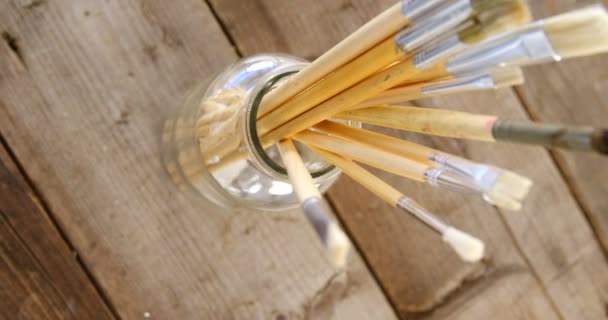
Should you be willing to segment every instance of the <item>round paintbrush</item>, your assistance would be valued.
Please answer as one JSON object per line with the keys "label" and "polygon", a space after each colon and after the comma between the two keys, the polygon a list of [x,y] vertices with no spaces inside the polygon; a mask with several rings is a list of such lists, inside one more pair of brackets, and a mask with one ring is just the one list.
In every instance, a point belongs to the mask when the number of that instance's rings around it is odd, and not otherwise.
{"label": "round paintbrush", "polygon": [[400,209],[410,214],[423,223],[442,236],[442,240],[449,244],[460,257],[463,260],[469,262],[477,262],[484,256],[485,244],[480,240],[447,224],[412,199],[407,197],[368,171],[354,163],[354,162],[339,155],[313,147],[313,149],[326,159],[342,170],[346,174],[391,205]]}

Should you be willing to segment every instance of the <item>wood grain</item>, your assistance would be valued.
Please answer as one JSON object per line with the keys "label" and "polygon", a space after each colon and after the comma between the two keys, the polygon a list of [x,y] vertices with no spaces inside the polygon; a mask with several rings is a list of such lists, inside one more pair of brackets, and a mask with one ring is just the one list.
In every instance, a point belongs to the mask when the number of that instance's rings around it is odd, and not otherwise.
{"label": "wood grain", "polygon": [[158,319],[330,319],[394,319],[394,313],[358,256],[353,254],[345,273],[336,274],[327,261],[312,229],[296,211],[280,214],[224,210],[182,194],[173,186],[160,161],[161,123],[176,107],[189,88],[236,60],[237,56],[215,21],[205,2],[197,0],[83,1],[41,1],[35,6],[25,5],[20,1],[5,1],[0,4],[0,30],[6,34],[0,44],[0,129],[35,185],[39,188],[61,227],[122,318],[135,319],[147,316]]}
{"label": "wood grain", "polygon": [[23,178],[5,149],[0,144],[0,283],[0,319],[113,319],[112,314],[81,267],[39,203],[36,197]]}
{"label": "wood grain", "polygon": [[[502,211],[501,216],[521,253],[563,318],[568,319],[597,319],[604,316],[604,303],[608,298],[608,267],[602,254],[602,250],[581,210],[577,207],[575,199],[568,189],[567,184],[555,164],[543,148],[517,145],[458,141],[464,150],[455,152],[468,158],[510,169],[531,178],[535,183],[521,212]],[[491,113],[506,119],[525,119],[526,114],[512,91],[507,89],[491,93],[477,93],[424,100],[422,106],[438,106],[468,112]],[[492,108],[495,104],[500,107]],[[596,270],[591,272],[584,270]]]}
{"label": "wood grain", "polygon": [[[608,72],[605,66],[608,55],[603,55],[576,59],[553,64],[527,68],[525,73],[527,85],[517,89],[532,119],[541,121],[570,123],[576,125],[592,125],[605,128],[608,121]],[[580,205],[586,214],[603,246],[605,253],[608,249],[608,200],[605,196],[608,192],[608,170],[602,170],[607,164],[606,158],[598,155],[588,154],[575,154],[556,150],[553,154],[569,185],[571,190],[575,194]],[[550,0],[541,5],[536,2],[532,8],[535,16],[542,17],[556,14],[582,6],[594,4],[599,1],[582,1]]]}
{"label": "wood grain", "polygon": [[[595,319],[604,317],[604,302],[608,298],[606,290],[606,264],[591,230],[560,172],[547,152],[540,148],[461,141],[386,131],[446,151],[484,162],[493,163],[529,176],[537,183],[522,212],[501,212],[490,207],[480,199],[460,196],[401,180],[385,174],[381,176],[455,225],[482,238],[489,246],[490,258],[483,266],[463,265],[432,233],[382,202],[344,176],[329,194],[343,221],[402,317],[421,315],[430,318],[530,318]],[[305,57],[317,56],[383,8],[390,6],[391,1],[293,1],[261,0],[245,5],[235,0],[228,1],[210,0],[244,55],[275,50]],[[508,89],[492,93],[477,93],[423,101],[424,106],[436,105],[457,110],[524,119],[527,115],[515,94]],[[533,1],[534,8],[550,6],[550,2]],[[301,21],[315,21],[305,27]],[[543,86],[543,82],[537,79],[537,86]]]}

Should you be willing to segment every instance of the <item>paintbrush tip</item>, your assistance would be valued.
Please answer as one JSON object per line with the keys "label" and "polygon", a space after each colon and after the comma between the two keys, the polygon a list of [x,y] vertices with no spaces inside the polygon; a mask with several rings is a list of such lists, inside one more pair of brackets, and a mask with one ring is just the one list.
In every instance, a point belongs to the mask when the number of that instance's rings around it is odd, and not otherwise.
{"label": "paintbrush tip", "polygon": [[444,232],[442,237],[444,241],[448,243],[464,261],[471,262],[476,262],[482,259],[484,255],[485,249],[485,244],[480,240],[472,236],[453,227],[450,227]]}
{"label": "paintbrush tip", "polygon": [[529,192],[533,184],[531,180],[527,178],[511,172],[505,171],[498,177],[492,187],[483,195],[487,200],[497,206],[505,209],[517,211],[521,209],[522,204],[521,203],[525,198]]}
{"label": "paintbrush tip", "polygon": [[327,230],[327,246],[328,250],[329,258],[333,266],[337,268],[342,268],[346,265],[348,254],[350,250],[350,242],[348,238],[336,222],[330,224]]}
{"label": "paintbrush tip", "polygon": [[543,27],[548,37],[555,52],[562,58],[567,58],[585,56],[604,52],[608,51],[608,13],[602,5],[597,5],[563,14],[544,20]]}

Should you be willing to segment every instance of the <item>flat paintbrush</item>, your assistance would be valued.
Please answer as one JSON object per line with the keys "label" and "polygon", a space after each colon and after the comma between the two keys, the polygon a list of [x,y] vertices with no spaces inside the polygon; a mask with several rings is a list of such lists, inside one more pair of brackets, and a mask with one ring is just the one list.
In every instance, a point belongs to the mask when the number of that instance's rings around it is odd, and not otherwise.
{"label": "flat paintbrush", "polygon": [[[515,66],[549,61],[604,52],[608,50],[608,17],[604,8],[599,6],[575,11],[532,23],[517,30],[496,37],[469,51],[443,62],[443,52],[450,52],[452,47],[459,47],[458,43],[452,45],[448,42],[436,45],[410,59],[400,62],[376,74],[275,129],[262,138],[263,145],[268,146],[284,137],[290,136],[340,112],[344,111],[361,102],[386,90],[404,83],[455,76],[501,65]],[[234,159],[244,157],[236,150],[229,158]],[[441,50],[442,46],[448,49]]]}
{"label": "flat paintbrush", "polygon": [[431,79],[438,78],[446,74],[443,64],[434,65],[431,69],[421,68],[416,62],[421,55],[431,57],[435,60],[447,58],[451,55],[461,50],[490,36],[497,32],[511,29],[528,21],[529,17],[526,5],[514,4],[513,9],[497,15],[494,19],[488,19],[489,23],[483,27],[467,28],[464,37],[457,36],[433,45],[429,48],[413,57],[397,63],[379,72],[324,102],[285,123],[280,122],[281,125],[263,137],[263,144],[269,145],[283,138],[292,135],[328,118],[386,90],[399,85],[409,79],[414,79],[423,72],[427,75],[431,74],[436,75]]}
{"label": "flat paintbrush", "polygon": [[[371,144],[359,141],[345,139],[332,135],[307,130],[299,133],[293,138],[307,145],[339,154],[347,158],[370,165],[379,169],[439,188],[462,193],[472,193],[481,195],[485,201],[497,206],[511,210],[520,210],[521,202],[529,188],[529,184],[523,191],[513,189],[513,184],[509,183],[505,185],[503,177],[507,171],[485,165],[477,164],[470,161],[453,157],[448,161],[440,161],[436,163],[427,161],[423,161],[407,152],[397,153],[384,148],[378,147],[379,143]],[[425,151],[411,148],[413,153]]]}
{"label": "flat paintbrush", "polygon": [[371,20],[318,58],[314,62],[286,81],[277,89],[265,96],[258,113],[258,118],[263,116],[316,82],[369,49],[414,21],[421,16],[448,1],[449,0],[415,0],[413,1],[400,1]]}
{"label": "flat paintbrush", "polygon": [[453,73],[462,73],[498,65],[505,66],[519,66],[550,61],[557,61],[569,58],[592,55],[608,51],[608,14],[603,6],[598,5],[578,10],[535,22],[506,34],[486,43],[471,51],[454,58],[446,64],[446,68]]}
{"label": "flat paintbrush", "polygon": [[376,195],[394,207],[398,208],[410,214],[423,223],[442,236],[443,241],[449,244],[464,261],[471,262],[476,262],[483,258],[485,246],[482,241],[447,224],[412,199],[403,195],[403,194],[354,162],[339,155],[313,147],[313,150],[340,169],[346,174]]}
{"label": "flat paintbrush", "polygon": [[460,76],[452,79],[408,85],[391,89],[384,92],[353,107],[354,109],[406,102],[413,100],[458,93],[485,90],[492,90],[517,85],[523,84],[524,80],[523,74],[520,68],[494,68],[490,70],[480,72],[473,74]]}
{"label": "flat paintbrush", "polygon": [[608,14],[603,6],[599,5],[573,11],[545,19],[539,20],[487,40],[450,58],[446,61],[439,55],[434,55],[431,49],[428,53],[418,54],[414,62],[419,69],[428,69],[409,79],[404,83],[425,81],[433,79],[460,75],[500,66],[520,66],[543,63],[550,61],[559,61],[564,59],[592,55],[608,51]]}
{"label": "flat paintbrush", "polygon": [[350,243],[347,237],[337,223],[337,222],[330,217],[331,209],[318,190],[311,176],[292,141],[288,139],[278,142],[278,147],[284,164],[287,170],[289,178],[300,203],[303,212],[317,233],[319,237],[327,249],[329,258],[331,262],[335,267],[340,268],[345,265],[348,252],[350,247]]}
{"label": "flat paintbrush", "polygon": [[[339,68],[304,91],[273,110],[267,114],[258,115],[258,134],[263,135],[286,121],[295,117],[348,88],[394,62],[410,55],[416,50],[435,39],[439,35],[448,33],[464,21],[472,17],[477,18],[472,26],[460,31],[457,37],[464,42],[478,42],[482,39],[511,27],[528,22],[529,18],[523,20],[522,16],[527,17],[527,7],[519,0],[458,0],[436,10],[431,14],[422,18],[413,26],[403,31],[395,37],[390,37],[355,59]],[[507,25],[504,21],[511,20],[517,21]]]}
{"label": "flat paintbrush", "polygon": [[[454,190],[459,190],[467,193],[473,191],[480,191],[483,195],[484,200],[501,207],[513,210],[518,210],[533,184],[531,180],[516,173],[489,165],[478,163],[444,152],[422,145],[375,132],[345,125],[341,123],[330,121],[324,121],[312,127],[317,131],[356,143],[372,146],[380,146],[385,151],[421,162],[435,168],[450,171],[454,181],[458,181],[461,187],[456,188],[454,183],[450,188]],[[441,175],[433,174],[432,184],[439,187],[443,184]]]}

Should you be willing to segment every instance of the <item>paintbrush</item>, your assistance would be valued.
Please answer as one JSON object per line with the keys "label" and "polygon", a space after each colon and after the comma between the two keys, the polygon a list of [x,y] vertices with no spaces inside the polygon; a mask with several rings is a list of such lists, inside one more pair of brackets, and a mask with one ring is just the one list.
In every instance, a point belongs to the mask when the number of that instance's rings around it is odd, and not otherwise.
{"label": "paintbrush", "polygon": [[498,66],[522,66],[596,54],[608,51],[608,14],[603,6],[598,5],[566,13],[531,23],[487,40],[472,48],[464,51],[453,57],[444,63],[439,63],[443,60],[431,54],[418,54],[415,63],[419,68],[428,68],[428,74],[422,73],[410,81],[423,81],[423,80],[469,73]]}
{"label": "paintbrush", "polygon": [[608,154],[608,130],[589,127],[576,127],[557,124],[547,124],[529,121],[503,120],[494,116],[480,115],[448,110],[407,106],[380,106],[347,111],[335,116],[337,118],[432,135],[447,137],[494,142],[506,142],[537,145],[574,151],[596,152],[602,154]]}
{"label": "paintbrush", "polygon": [[[470,193],[471,189],[481,191],[484,199],[492,204],[513,210],[518,210],[533,184],[531,180],[516,173],[489,165],[474,162],[457,156],[415,143],[375,132],[349,126],[334,121],[324,121],[312,128],[317,131],[353,142],[375,146],[380,145],[385,151],[421,162],[433,167],[449,171],[461,177],[457,179],[475,186],[471,188],[458,188],[463,192]],[[441,186],[442,182],[433,182],[437,186]]]}
{"label": "paintbrush", "polygon": [[352,161],[334,153],[312,147],[312,149],[370,191],[394,207],[398,208],[410,214],[423,223],[442,236],[443,241],[449,244],[459,256],[463,260],[469,262],[476,262],[483,258],[485,246],[482,241],[447,224],[412,199],[405,196],[397,190],[383,181],[379,178]]}
{"label": "paintbrush", "polygon": [[281,141],[277,144],[284,164],[287,170],[289,178],[300,203],[302,210],[323,243],[327,250],[329,258],[333,266],[340,268],[345,265],[350,245],[348,238],[344,233],[335,220],[331,218],[331,209],[322,196],[316,187],[314,181],[299,154],[295,146],[291,140],[286,139]]}
{"label": "paintbrush", "polygon": [[[490,38],[475,46],[461,52],[446,60],[444,54],[435,54],[435,47],[417,54],[414,62],[418,69],[425,69],[425,72],[418,72],[404,81],[402,85],[427,81],[434,79],[444,79],[495,67],[516,66],[521,66],[590,55],[608,51],[608,20],[605,8],[599,5],[566,13],[545,19],[536,21],[511,31]],[[449,41],[445,41],[445,47],[450,48]]]}
{"label": "paintbrush", "polygon": [[520,68],[494,68],[490,70],[479,72],[474,74],[459,76],[455,78],[451,79],[408,85],[391,89],[384,92],[353,107],[352,109],[358,109],[362,108],[407,102],[413,100],[466,92],[486,90],[491,90],[523,84],[524,80],[523,74]]}
{"label": "paintbrush", "polygon": [[[398,85],[409,79],[415,78],[421,72],[428,72],[428,70],[420,68],[414,63],[414,58],[423,53],[419,53],[415,57],[397,63],[379,72],[328,100],[322,103],[287,122],[270,132],[263,139],[264,144],[271,144],[282,138],[303,130],[335,114],[345,110],[369,98]],[[528,12],[526,5],[514,5],[513,10],[509,10],[495,19],[489,19],[487,27],[467,29],[466,38],[452,38],[462,45],[451,45],[444,48],[444,41],[434,45],[430,48],[440,52],[439,56],[449,56],[462,48],[466,48],[469,41],[475,42],[494,34],[499,30],[507,30],[520,25],[528,20],[529,16],[521,12]]]}
{"label": "paintbrush", "polygon": [[469,18],[474,17],[478,19],[474,24],[476,26],[460,31],[460,37],[474,41],[480,41],[480,39],[473,39],[472,33],[478,36],[479,32],[474,32],[469,29],[500,30],[494,24],[498,24],[504,16],[514,15],[513,12],[527,11],[525,5],[519,0],[459,0],[444,6],[421,18],[411,27],[398,34],[394,37],[390,37],[355,59],[339,68],[304,91],[267,114],[258,117],[258,134],[263,135],[280,124],[312,108],[318,104],[350,87],[356,83],[396,61],[409,55],[419,48],[435,39],[440,35],[447,33]]}
{"label": "paintbrush", "polygon": [[[426,158],[433,157],[422,162],[409,154],[424,151],[409,147],[413,151],[397,153],[377,147],[382,141],[370,144],[359,141],[344,139],[334,136],[308,130],[296,134],[293,138],[307,145],[339,154],[345,157],[383,170],[398,175],[442,189],[463,193],[470,193],[479,194],[486,201],[496,206],[511,210],[520,210],[521,202],[527,193],[531,184],[529,180],[504,170],[490,166],[479,164],[453,156],[441,158],[441,154],[427,154]],[[518,179],[516,183],[508,180],[514,177]]]}
{"label": "paintbrush", "polygon": [[410,0],[398,2],[371,20],[318,58],[311,64],[284,82],[281,86],[264,97],[258,114],[258,118],[262,117],[319,80],[374,46],[381,41],[394,34],[404,27],[412,23],[421,16],[449,1],[447,0]]}

